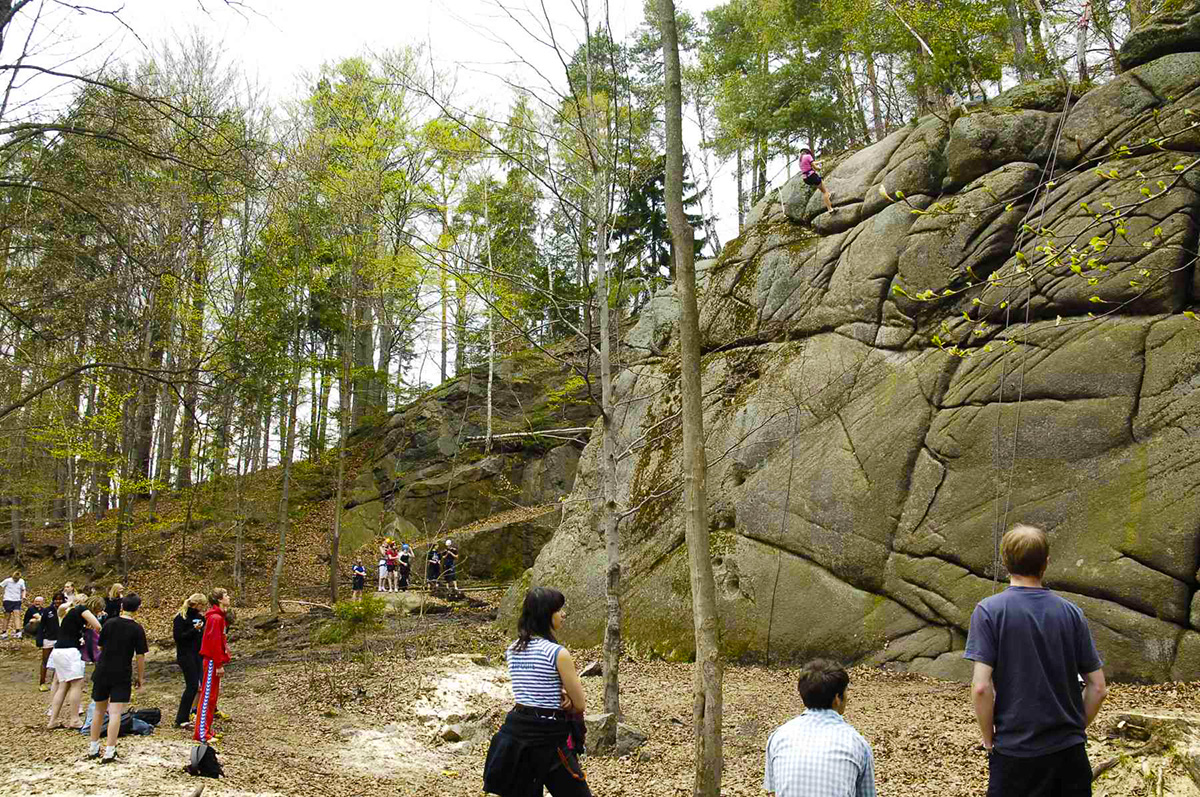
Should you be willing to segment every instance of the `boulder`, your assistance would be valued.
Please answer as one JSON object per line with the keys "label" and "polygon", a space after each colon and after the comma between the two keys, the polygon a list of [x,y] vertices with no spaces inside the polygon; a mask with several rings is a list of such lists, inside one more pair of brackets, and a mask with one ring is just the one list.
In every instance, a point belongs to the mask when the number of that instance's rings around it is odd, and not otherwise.
{"label": "boulder", "polygon": [[599,661],[594,661],[582,668],[579,673],[580,677],[599,677],[603,675],[603,664]]}
{"label": "boulder", "polygon": [[254,628],[263,631],[274,630],[279,628],[282,624],[282,618],[278,615],[267,614],[255,619],[251,624]]}
{"label": "boulder", "polygon": [[617,739],[614,754],[617,758],[628,755],[636,750],[648,741],[648,736],[637,728],[623,723],[618,723],[617,730]]}
{"label": "boulder", "polygon": [[586,745],[590,755],[605,755],[615,750],[616,731],[618,723],[616,714],[612,713],[585,714],[586,738]]}
{"label": "boulder", "polygon": [[646,743],[648,739],[646,734],[634,727],[618,721],[615,714],[607,713],[585,715],[585,721],[587,732],[587,747],[590,755],[610,755],[617,757],[628,755]]}
{"label": "boulder", "polygon": [[[786,661],[821,655],[962,680],[971,672],[962,655],[973,607],[1006,583],[995,557],[997,530],[1019,521],[1044,526],[1052,542],[1047,584],[1083,608],[1111,678],[1135,681],[1200,678],[1200,434],[1200,330],[1195,246],[1200,237],[1200,171],[1176,168],[1194,158],[1200,139],[1179,134],[1200,104],[1200,53],[1177,48],[1079,96],[1062,120],[1067,86],[1039,83],[946,121],[927,117],[826,168],[835,211],[795,178],[761,202],[749,225],[708,269],[699,294],[711,548],[724,654],[735,659]],[[637,509],[620,524],[625,637],[669,660],[694,656],[690,585],[678,482],[682,445],[676,420],[680,402],[671,293],[634,330],[642,353],[615,376],[616,405],[618,506]],[[599,529],[600,436],[594,434],[580,456],[573,490],[551,539],[501,602],[500,622],[514,625],[523,588],[532,583],[554,584],[574,607],[562,638],[571,645],[599,645],[605,624],[605,548]],[[1095,215],[1124,208],[1111,238]]]}
{"label": "boulder", "polygon": [[1118,54],[1118,62],[1123,70],[1129,70],[1169,54],[1181,52],[1200,51],[1200,0],[1184,0],[1175,9],[1155,14],[1126,37]]}
{"label": "boulder", "polygon": [[1013,111],[989,111],[981,110],[960,116],[952,126],[947,151],[947,170],[946,187],[962,186],[1002,166],[1013,163],[1029,163],[1044,165],[1052,154],[1054,141],[1061,114],[1035,110]]}

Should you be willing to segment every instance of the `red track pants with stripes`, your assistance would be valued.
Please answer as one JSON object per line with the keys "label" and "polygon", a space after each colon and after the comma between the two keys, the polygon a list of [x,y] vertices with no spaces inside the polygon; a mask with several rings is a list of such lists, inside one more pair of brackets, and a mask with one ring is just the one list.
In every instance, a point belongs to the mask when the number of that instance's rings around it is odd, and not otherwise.
{"label": "red track pants with stripes", "polygon": [[199,690],[199,698],[194,735],[194,740],[198,742],[206,742],[215,735],[214,724],[220,685],[220,676],[217,671],[214,661],[206,657],[202,657]]}

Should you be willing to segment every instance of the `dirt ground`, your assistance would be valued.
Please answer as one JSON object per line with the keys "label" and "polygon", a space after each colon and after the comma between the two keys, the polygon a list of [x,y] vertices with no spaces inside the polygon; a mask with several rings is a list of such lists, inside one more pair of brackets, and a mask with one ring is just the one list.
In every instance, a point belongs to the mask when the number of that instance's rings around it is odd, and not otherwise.
{"label": "dirt ground", "polygon": [[[367,645],[352,642],[342,650],[308,647],[309,620],[285,617],[283,628],[260,636],[252,631],[232,641],[234,659],[222,684],[220,705],[233,719],[219,726],[223,739],[216,745],[228,778],[206,782],[212,797],[265,797],[269,795],[479,795],[486,742],[511,700],[499,655],[506,641],[480,613],[455,613],[396,621]],[[133,797],[189,794],[199,782],[183,773],[191,734],[169,727],[183,685],[170,650],[154,649],[148,658],[147,683],[136,697],[138,707],[161,707],[165,724],[151,736],[122,738],[118,763],[103,766],[84,760],[86,740],[76,732],[43,730],[48,695],[36,691],[37,651],[28,642],[0,642],[0,794]],[[846,717],[874,746],[880,795],[983,795],[987,773],[965,685],[859,667],[853,671]],[[691,788],[690,665],[630,660],[621,663],[622,707],[627,722],[650,735],[648,745],[626,758],[591,758],[585,765],[595,795],[687,795]],[[725,795],[761,795],[763,748],[770,731],[801,710],[791,669],[731,665],[725,679]],[[1200,683],[1151,686],[1116,685],[1090,736],[1089,753],[1095,764],[1127,746],[1104,737],[1119,710],[1200,709]],[[1118,767],[1098,780],[1095,795],[1200,795],[1177,762],[1169,757],[1144,757]],[[467,728],[466,740],[451,743],[441,739],[448,724]],[[600,704],[600,679],[584,679],[591,707]],[[596,651],[576,651],[581,664],[594,659]]]}

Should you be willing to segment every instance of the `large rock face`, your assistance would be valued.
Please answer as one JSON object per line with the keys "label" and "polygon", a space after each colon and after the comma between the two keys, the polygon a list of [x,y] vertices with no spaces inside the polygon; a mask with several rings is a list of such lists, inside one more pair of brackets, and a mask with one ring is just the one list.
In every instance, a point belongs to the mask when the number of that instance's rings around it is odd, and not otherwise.
{"label": "large rock face", "polygon": [[[954,119],[924,118],[835,166],[826,176],[836,210],[796,179],[766,199],[749,229],[705,269],[701,301],[709,496],[723,645],[730,656],[803,658],[818,655],[883,663],[954,678],[968,672],[960,656],[973,606],[1003,584],[996,562],[996,531],[1021,520],[1048,528],[1053,548],[1047,583],[1083,607],[1111,677],[1122,679],[1200,678],[1200,323],[1193,317],[1200,285],[1195,259],[1200,228],[1200,116],[1200,36],[1175,35],[1192,22],[1172,28],[1169,50],[1063,107],[1034,101],[970,108]],[[680,450],[677,342],[670,324],[675,297],[658,295],[631,335],[663,352],[624,369],[617,380],[620,502],[639,511],[622,521],[625,634],[669,657],[692,655],[692,616],[679,491]],[[599,432],[588,445],[561,525],[521,584],[509,592],[503,617],[513,619],[521,585],[555,585],[568,595],[567,641],[589,645],[602,639],[606,557],[597,522]]]}
{"label": "large rock face", "polygon": [[348,555],[356,552],[373,562],[377,540],[385,536],[414,544],[421,573],[427,545],[453,536],[461,551],[461,572],[474,577],[512,579],[530,565],[552,532],[559,511],[555,505],[572,491],[580,455],[579,443],[563,441],[573,436],[541,437],[515,434],[590,426],[597,413],[583,381],[566,366],[536,351],[524,351],[497,362],[492,388],[493,434],[509,436],[498,440],[489,454],[479,439],[487,431],[487,369],[478,368],[440,386],[420,400],[391,414],[380,426],[357,429],[354,438],[375,440],[368,461],[350,488],[343,521],[342,552]]}

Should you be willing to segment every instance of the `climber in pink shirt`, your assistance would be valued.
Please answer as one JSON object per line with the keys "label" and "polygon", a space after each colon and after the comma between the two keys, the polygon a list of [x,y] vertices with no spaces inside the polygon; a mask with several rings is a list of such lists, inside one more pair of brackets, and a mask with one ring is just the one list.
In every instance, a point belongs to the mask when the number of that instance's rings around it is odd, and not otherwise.
{"label": "climber in pink shirt", "polygon": [[806,185],[819,187],[823,197],[824,203],[828,211],[832,212],[833,208],[829,191],[824,184],[820,174],[814,167],[814,158],[811,150],[807,147],[801,149],[800,172]]}

